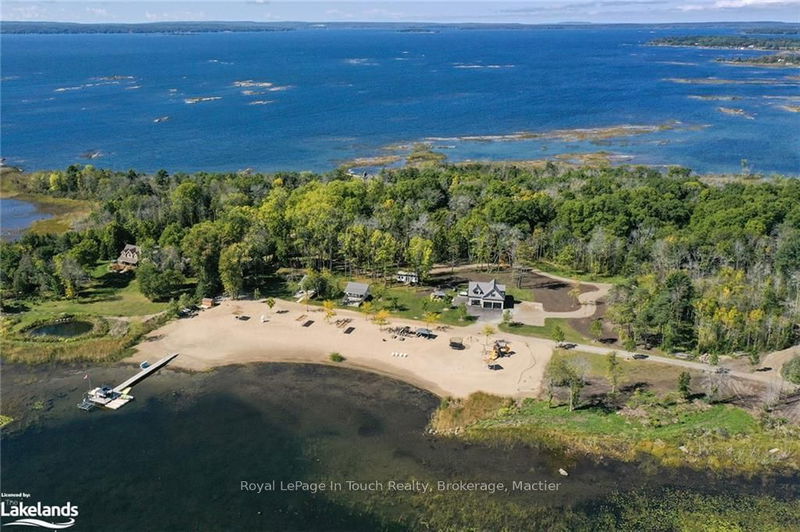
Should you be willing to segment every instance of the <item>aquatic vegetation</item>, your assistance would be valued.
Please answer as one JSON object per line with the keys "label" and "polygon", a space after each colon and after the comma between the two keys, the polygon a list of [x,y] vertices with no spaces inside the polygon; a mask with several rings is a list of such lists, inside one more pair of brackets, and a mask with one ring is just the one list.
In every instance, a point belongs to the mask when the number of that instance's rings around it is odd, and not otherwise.
{"label": "aquatic vegetation", "polygon": [[460,402],[444,402],[431,418],[431,431],[442,434],[458,434],[461,438],[489,443],[532,445],[570,456],[589,455],[597,458],[608,457],[628,462],[640,461],[646,458],[665,466],[686,466],[701,470],[747,474],[782,473],[800,470],[800,427],[784,425],[768,428],[763,427],[744,410],[732,406],[697,404],[661,398],[642,396],[633,401],[627,409],[618,412],[590,406],[569,411],[566,406],[549,407],[546,401],[527,399],[517,405],[510,405],[501,398],[476,394]]}
{"label": "aquatic vegetation", "polygon": [[503,409],[510,407],[513,403],[512,399],[498,397],[483,392],[470,395],[467,399],[456,399],[448,398],[444,399],[440,408],[434,412],[430,426],[435,433],[456,433],[480,421],[497,414]]}

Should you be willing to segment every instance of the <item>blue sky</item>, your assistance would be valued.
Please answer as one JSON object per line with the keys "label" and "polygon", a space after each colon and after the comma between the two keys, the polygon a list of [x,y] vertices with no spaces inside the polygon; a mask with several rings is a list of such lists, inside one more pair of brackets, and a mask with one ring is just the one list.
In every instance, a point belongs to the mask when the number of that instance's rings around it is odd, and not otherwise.
{"label": "blue sky", "polygon": [[580,22],[691,22],[714,21],[774,21],[800,22],[800,0],[530,0],[521,2],[445,0],[422,2],[418,0],[397,0],[390,2],[355,0],[345,2],[305,0],[281,1],[259,0],[180,0],[167,2],[151,0],[115,0],[84,2],[65,0],[7,0],[0,3],[0,20],[37,20],[73,22],[135,22],[219,20],[332,22],[336,21],[437,22],[511,22],[527,23]]}

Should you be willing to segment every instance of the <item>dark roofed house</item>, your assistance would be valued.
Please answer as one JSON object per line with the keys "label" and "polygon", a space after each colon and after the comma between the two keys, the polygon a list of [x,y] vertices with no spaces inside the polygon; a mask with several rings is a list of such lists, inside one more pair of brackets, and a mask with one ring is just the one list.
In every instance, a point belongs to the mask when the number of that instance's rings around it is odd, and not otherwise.
{"label": "dark roofed house", "polygon": [[369,298],[370,294],[368,284],[355,282],[348,282],[344,290],[345,294],[344,300],[345,304],[349,305],[358,306]]}
{"label": "dark roofed house", "polygon": [[126,244],[119,256],[116,262],[122,265],[132,266],[136,266],[138,264],[140,251],[139,247],[131,244]]}
{"label": "dark roofed house", "polygon": [[499,284],[494,279],[488,282],[484,282],[470,281],[468,286],[467,295],[470,306],[478,306],[488,309],[503,309],[506,295],[506,289],[505,285]]}

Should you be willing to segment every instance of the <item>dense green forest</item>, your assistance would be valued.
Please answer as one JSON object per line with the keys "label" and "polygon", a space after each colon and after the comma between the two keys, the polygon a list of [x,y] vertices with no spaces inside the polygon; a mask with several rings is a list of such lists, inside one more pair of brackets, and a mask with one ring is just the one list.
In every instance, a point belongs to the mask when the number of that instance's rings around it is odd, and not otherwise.
{"label": "dense green forest", "polygon": [[654,39],[648,44],[664,46],[688,46],[722,48],[749,48],[765,50],[800,50],[800,39],[788,37],[775,38],[732,35],[719,35],[705,36],[692,35],[688,36],[677,36]]}
{"label": "dense green forest", "polygon": [[571,167],[549,163],[539,166],[441,164],[388,170],[375,177],[354,177],[341,170],[322,175],[310,173],[169,174],[163,170],[151,175],[114,172],[87,166],[26,176],[18,183],[27,193],[90,200],[96,205],[91,215],[73,231],[60,235],[24,235],[19,241],[0,245],[0,287],[4,300],[75,297],[87,279],[87,271],[99,260],[113,260],[127,242],[141,246],[143,257],[137,272],[141,291],[152,299],[176,297],[188,276],[198,281],[196,295],[239,294],[262,288],[278,267],[287,266],[380,275],[402,265],[415,268],[424,275],[433,263],[485,263],[514,266],[547,262],[569,270],[622,279],[612,293],[609,312],[627,345],[645,344],[704,352],[761,351],[785,347],[796,339],[800,302],[800,179],[751,177],[704,179],[681,167],[662,170],[644,167]]}
{"label": "dense green forest", "polygon": [[792,24],[782,24],[781,26],[771,27],[758,27],[745,30],[745,33],[750,34],[777,35],[791,35],[800,34],[800,25]]}
{"label": "dense green forest", "polygon": [[100,33],[104,34],[127,33],[208,33],[237,31],[244,32],[283,31],[294,29],[293,25],[285,23],[237,22],[217,22],[211,21],[193,22],[189,21],[185,22],[115,23],[79,23],[57,22],[15,21],[4,21],[0,26],[0,32],[7,34],[85,34]]}
{"label": "dense green forest", "polygon": [[739,56],[732,58],[718,58],[717,61],[721,62],[743,64],[764,65],[769,66],[800,66],[800,54],[790,53],[791,54],[778,53],[780,54],[767,55],[752,57],[745,57]]}

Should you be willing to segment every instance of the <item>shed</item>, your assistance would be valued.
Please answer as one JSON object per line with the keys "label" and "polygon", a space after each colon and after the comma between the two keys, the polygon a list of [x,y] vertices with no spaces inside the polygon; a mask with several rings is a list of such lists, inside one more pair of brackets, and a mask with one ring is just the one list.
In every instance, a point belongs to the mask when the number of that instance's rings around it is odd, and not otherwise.
{"label": "shed", "polygon": [[370,294],[369,284],[354,282],[348,282],[344,290],[345,295],[344,300],[345,304],[358,306],[369,298]]}
{"label": "shed", "polygon": [[431,300],[438,301],[444,300],[446,298],[446,294],[444,291],[440,290],[436,290],[431,293],[430,298]]}

